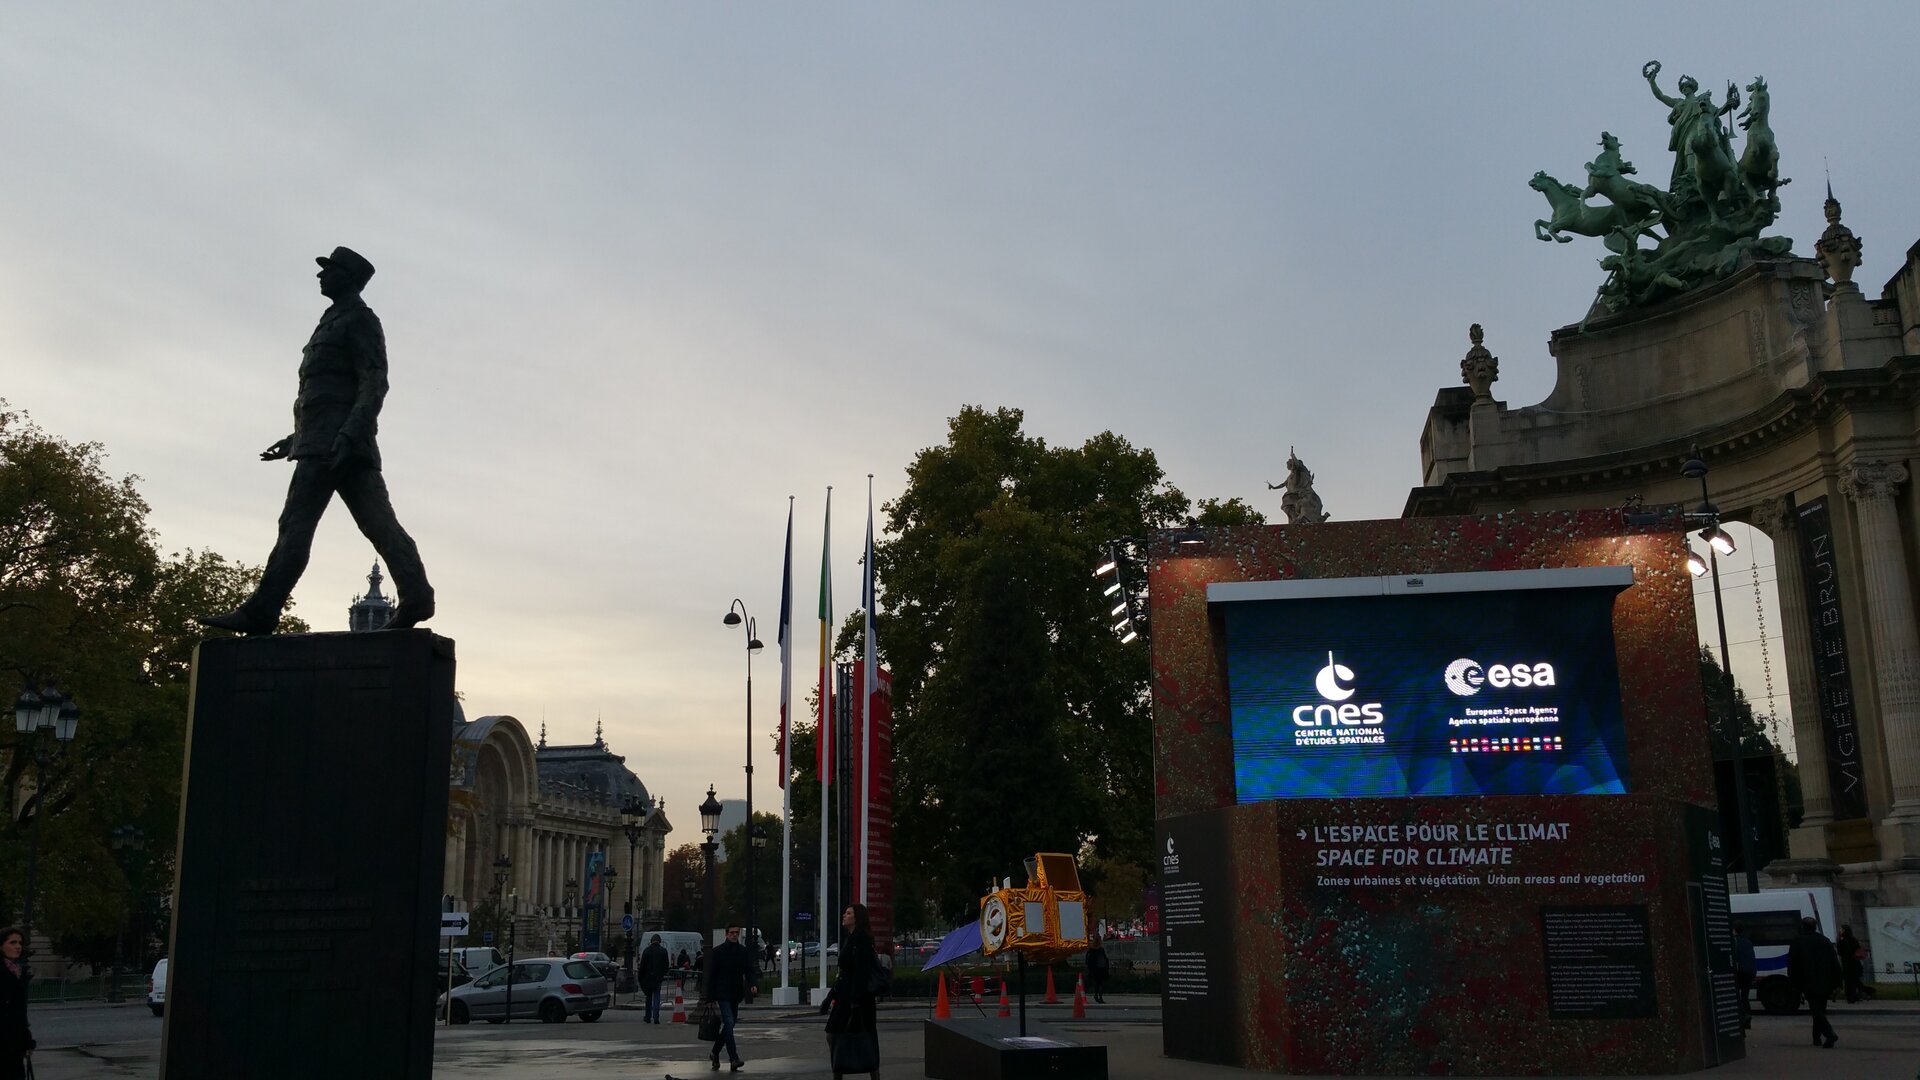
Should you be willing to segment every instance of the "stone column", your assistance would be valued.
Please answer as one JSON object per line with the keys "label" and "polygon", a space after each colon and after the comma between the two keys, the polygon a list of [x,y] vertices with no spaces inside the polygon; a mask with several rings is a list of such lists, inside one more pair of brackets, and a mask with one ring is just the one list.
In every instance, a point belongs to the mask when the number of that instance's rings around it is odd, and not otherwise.
{"label": "stone column", "polygon": [[1769,536],[1774,546],[1780,634],[1787,678],[1804,812],[1802,824],[1789,837],[1790,856],[1797,859],[1823,859],[1828,856],[1825,827],[1833,818],[1817,677],[1813,661],[1813,645],[1806,600],[1806,580],[1797,518],[1784,499],[1773,499],[1754,507],[1749,522]]}
{"label": "stone column", "polygon": [[1899,835],[1893,845],[1887,843],[1891,836],[1882,836],[1882,854],[1887,857],[1920,856],[1920,758],[1920,626],[1916,626],[1911,587],[1895,500],[1896,491],[1908,478],[1907,468],[1897,461],[1856,462],[1844,476],[1845,488],[1855,505],[1873,643],[1872,650],[1880,711],[1880,728],[1893,789],[1893,806],[1883,824]]}

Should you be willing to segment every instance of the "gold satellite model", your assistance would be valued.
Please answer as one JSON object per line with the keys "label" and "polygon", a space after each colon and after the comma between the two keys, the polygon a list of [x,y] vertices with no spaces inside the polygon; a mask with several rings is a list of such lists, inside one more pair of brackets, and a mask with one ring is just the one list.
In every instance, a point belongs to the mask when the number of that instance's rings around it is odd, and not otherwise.
{"label": "gold satellite model", "polygon": [[1026,861],[1028,880],[1024,888],[1012,888],[1009,880],[982,898],[979,921],[983,955],[990,957],[1010,949],[1040,963],[1064,959],[1089,948],[1085,899],[1072,857],[1062,853],[1040,853]]}

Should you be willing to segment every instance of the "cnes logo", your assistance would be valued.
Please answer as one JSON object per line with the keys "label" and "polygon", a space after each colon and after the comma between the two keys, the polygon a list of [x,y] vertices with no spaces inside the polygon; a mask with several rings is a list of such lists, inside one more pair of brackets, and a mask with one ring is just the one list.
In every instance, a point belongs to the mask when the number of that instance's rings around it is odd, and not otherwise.
{"label": "cnes logo", "polygon": [[1473,696],[1489,685],[1497,689],[1556,686],[1554,668],[1547,662],[1482,665],[1471,658],[1461,658],[1450,663],[1442,676],[1448,689],[1459,696]]}
{"label": "cnes logo", "polygon": [[1171,875],[1179,873],[1180,865],[1180,858],[1175,852],[1175,841],[1170,835],[1166,842],[1166,852],[1163,858],[1163,873]]}
{"label": "cnes logo", "polygon": [[1348,700],[1356,694],[1356,688],[1351,685],[1356,676],[1352,669],[1336,661],[1333,652],[1329,650],[1327,665],[1319,670],[1315,679],[1315,688],[1326,703],[1315,705],[1301,705],[1293,710],[1292,718],[1297,727],[1360,726],[1381,724],[1385,720],[1380,703],[1357,704]]}

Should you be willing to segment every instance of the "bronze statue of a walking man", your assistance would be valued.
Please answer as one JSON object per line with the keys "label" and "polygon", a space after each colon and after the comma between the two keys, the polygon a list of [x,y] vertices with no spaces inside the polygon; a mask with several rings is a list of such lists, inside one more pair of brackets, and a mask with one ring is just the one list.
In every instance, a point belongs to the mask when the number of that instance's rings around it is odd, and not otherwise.
{"label": "bronze statue of a walking man", "polygon": [[391,572],[400,597],[387,629],[409,628],[432,617],[436,601],[414,542],[396,518],[383,477],[376,439],[377,418],[389,385],[382,323],[359,295],[374,273],[373,264],[350,248],[336,247],[331,255],[317,258],[320,291],[331,301],[303,352],[294,415],[294,433],[260,453],[263,462],[291,458],[296,466],[279,523],[278,537],[256,591],[237,610],[199,619],[205,625],[254,635],[271,634],[294,587],[306,567],[316,527],[336,491]]}

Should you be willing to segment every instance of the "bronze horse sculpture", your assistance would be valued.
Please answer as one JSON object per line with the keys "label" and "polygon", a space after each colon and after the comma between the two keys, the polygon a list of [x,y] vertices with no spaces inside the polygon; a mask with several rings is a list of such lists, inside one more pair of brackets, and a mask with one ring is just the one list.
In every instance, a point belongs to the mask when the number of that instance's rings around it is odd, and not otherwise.
{"label": "bronze horse sculpture", "polygon": [[1529,183],[1529,187],[1542,193],[1548,200],[1553,211],[1551,219],[1536,219],[1536,238],[1543,241],[1571,242],[1572,237],[1566,233],[1603,238],[1603,243],[1612,250],[1620,241],[1616,233],[1634,223],[1618,205],[1595,206],[1585,203],[1581,191],[1539,170]]}

